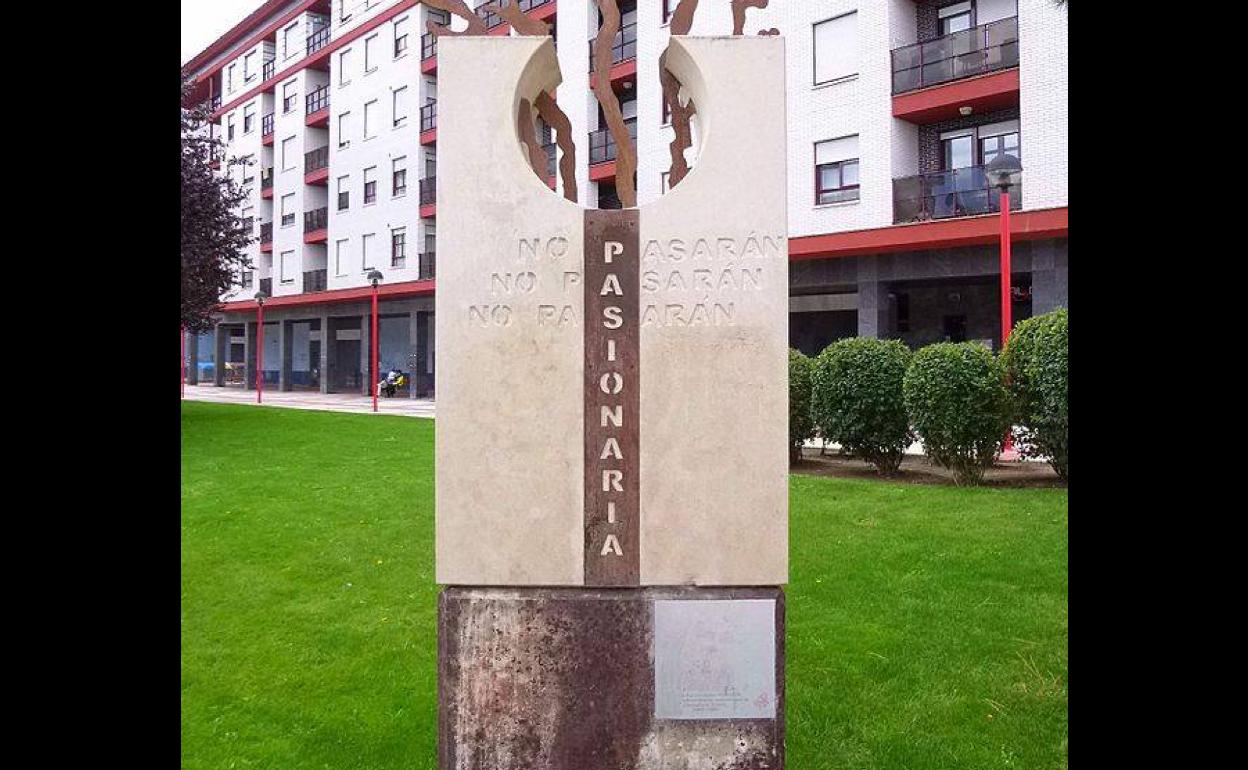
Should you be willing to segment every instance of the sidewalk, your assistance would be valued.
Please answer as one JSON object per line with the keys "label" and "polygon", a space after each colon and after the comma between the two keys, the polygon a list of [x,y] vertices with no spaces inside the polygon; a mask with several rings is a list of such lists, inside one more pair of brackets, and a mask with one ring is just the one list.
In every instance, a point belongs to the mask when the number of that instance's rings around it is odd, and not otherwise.
{"label": "sidewalk", "polygon": [[[372,413],[372,397],[355,394],[327,394],[299,391],[283,392],[266,388],[263,393],[263,406],[356,413]],[[185,390],[186,400],[249,405],[256,405],[256,391],[233,387],[217,387],[209,385],[186,385]],[[435,404],[433,400],[402,397],[387,398],[383,396],[378,399],[378,413],[432,419],[435,415]]]}

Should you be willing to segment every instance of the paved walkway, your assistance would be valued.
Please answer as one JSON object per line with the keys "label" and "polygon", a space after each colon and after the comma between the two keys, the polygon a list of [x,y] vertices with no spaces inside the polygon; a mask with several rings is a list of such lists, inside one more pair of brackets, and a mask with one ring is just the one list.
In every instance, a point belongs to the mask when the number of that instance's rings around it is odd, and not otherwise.
{"label": "paved walkway", "polygon": [[[357,413],[372,413],[372,398],[355,394],[326,394],[300,391],[282,392],[266,388],[263,394],[263,406]],[[185,399],[190,400],[249,405],[256,405],[256,391],[234,387],[219,387],[208,385],[186,385],[185,390]],[[387,398],[383,396],[378,399],[378,413],[414,417],[435,418],[435,404],[433,400],[402,397]]]}

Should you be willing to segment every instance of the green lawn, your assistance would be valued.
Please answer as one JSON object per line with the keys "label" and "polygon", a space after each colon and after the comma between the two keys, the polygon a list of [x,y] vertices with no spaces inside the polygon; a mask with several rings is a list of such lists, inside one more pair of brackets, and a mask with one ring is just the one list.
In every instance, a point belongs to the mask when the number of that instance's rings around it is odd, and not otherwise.
{"label": "green lawn", "polygon": [[[182,768],[434,768],[436,739],[436,591],[433,582],[433,423],[427,420],[182,402],[181,669]],[[788,767],[811,769],[1066,768],[1067,759],[1067,492],[1055,489],[967,489],[793,476],[791,483],[791,581],[788,594]]]}

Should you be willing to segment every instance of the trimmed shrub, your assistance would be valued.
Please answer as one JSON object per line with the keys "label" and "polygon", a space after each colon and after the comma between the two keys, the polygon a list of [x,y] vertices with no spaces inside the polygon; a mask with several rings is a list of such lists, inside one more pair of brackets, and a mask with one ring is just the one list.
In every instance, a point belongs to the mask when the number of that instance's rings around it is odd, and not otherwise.
{"label": "trimmed shrub", "polygon": [[904,379],[904,398],[911,422],[924,444],[926,455],[938,464],[952,470],[958,484],[976,484],[982,481],[983,469],[991,465],[1002,444],[1009,422],[1011,401],[1004,383],[1004,367],[991,351],[978,342],[938,343],[923,348],[915,354]]}
{"label": "trimmed shrub", "polygon": [[1068,310],[1060,309],[1022,322],[1013,330],[1002,356],[1013,401],[1015,420],[1025,428],[1024,442],[1020,444],[1020,451],[1029,456],[1044,456],[1062,479],[1067,480],[1068,466]]}
{"label": "trimmed shrub", "polygon": [[815,360],[812,406],[815,423],[825,439],[839,443],[844,450],[874,465],[879,473],[886,475],[896,472],[913,437],[908,421],[902,389],[904,377],[911,358],[909,349],[900,341],[865,338],[848,338],[832,343]]}
{"label": "trimmed shrub", "polygon": [[811,412],[812,372],[813,361],[796,349],[789,349],[789,408],[790,462],[795,462],[801,459],[801,449],[806,440],[814,437],[815,432]]}

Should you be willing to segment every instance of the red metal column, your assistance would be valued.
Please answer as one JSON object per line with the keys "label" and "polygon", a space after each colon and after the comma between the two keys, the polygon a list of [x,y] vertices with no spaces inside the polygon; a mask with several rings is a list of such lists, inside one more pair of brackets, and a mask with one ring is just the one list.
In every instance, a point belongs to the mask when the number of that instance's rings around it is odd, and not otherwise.
{"label": "red metal column", "polygon": [[1001,345],[1003,350],[1012,328],[1011,265],[1010,222],[1009,195],[1007,189],[1002,189],[1000,196],[1001,222],[1001,254],[1000,258],[1001,280]]}
{"label": "red metal column", "polygon": [[263,303],[258,303],[257,308],[258,326],[257,333],[256,374],[257,396],[257,403],[262,404],[263,379],[264,326],[263,315]]}
{"label": "red metal column", "polygon": [[[1000,280],[1001,294],[1001,348],[1003,352],[1012,328],[1012,317],[1010,212],[1008,188],[1003,187],[1000,194],[1001,226],[1000,264],[1001,276]],[[1018,459],[1013,444],[1013,429],[1008,427],[1000,459],[1010,461]]]}
{"label": "red metal column", "polygon": [[377,286],[374,281],[372,295],[371,354],[371,368],[372,372],[370,382],[373,398],[373,411],[378,412],[378,384],[379,380],[378,361],[378,299]]}

